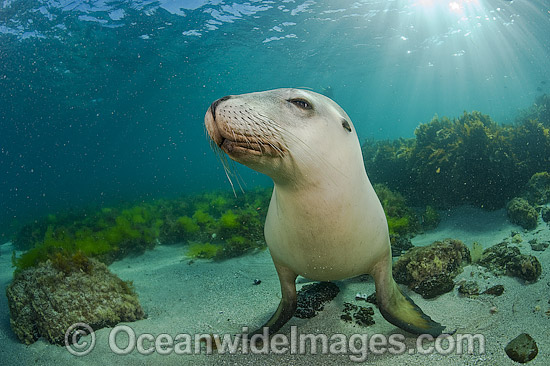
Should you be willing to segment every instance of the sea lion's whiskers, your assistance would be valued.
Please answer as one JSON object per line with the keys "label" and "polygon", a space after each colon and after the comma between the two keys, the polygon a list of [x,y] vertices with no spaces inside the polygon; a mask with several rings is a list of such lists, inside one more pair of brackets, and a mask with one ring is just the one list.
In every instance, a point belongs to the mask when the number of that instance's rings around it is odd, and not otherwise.
{"label": "sea lion's whiskers", "polygon": [[[261,149],[267,150],[265,146],[267,144],[270,148],[276,152],[279,157],[283,157],[283,153],[282,149],[276,146],[270,142],[268,137],[265,137],[265,131],[263,131],[258,123],[250,117],[248,115],[248,118],[252,123],[250,131],[252,136]],[[274,136],[273,132],[268,127],[268,131],[272,137]],[[263,139],[259,136],[264,136]]]}
{"label": "sea lion's whiskers", "polygon": [[[313,150],[309,148],[306,144],[289,131],[284,129],[281,125],[279,125],[272,120],[265,116],[258,115],[259,119],[268,124],[272,128],[273,134],[279,140],[284,141],[294,141],[298,142],[300,146],[306,148],[302,149],[307,153],[303,157],[309,157],[311,161],[315,161],[314,157]],[[302,158],[302,154],[294,154],[291,148],[285,142],[284,149],[289,152],[293,159],[300,158],[298,159],[304,163],[308,162]]]}
{"label": "sea lion's whiskers", "polygon": [[232,177],[234,178],[241,192],[245,192],[241,183],[242,180],[236,169],[236,165],[234,161],[229,159],[227,155],[223,151],[211,138],[210,140],[210,145],[222,164],[223,169],[226,176],[231,186],[233,192],[236,197],[236,192]]}

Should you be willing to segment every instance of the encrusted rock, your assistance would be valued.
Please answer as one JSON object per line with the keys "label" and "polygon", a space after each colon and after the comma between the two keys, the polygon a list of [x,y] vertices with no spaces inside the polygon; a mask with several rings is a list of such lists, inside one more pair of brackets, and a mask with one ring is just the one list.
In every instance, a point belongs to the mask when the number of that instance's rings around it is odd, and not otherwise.
{"label": "encrusted rock", "polygon": [[541,264],[535,256],[529,255],[522,255],[514,261],[506,265],[506,269],[510,275],[523,279],[529,282],[535,282],[540,276],[542,271]]}
{"label": "encrusted rock", "polygon": [[459,286],[458,291],[461,294],[465,296],[472,297],[479,295],[479,286],[477,282],[475,281],[467,281],[465,282]]}
{"label": "encrusted rock", "polygon": [[403,253],[412,248],[413,248],[413,245],[411,241],[408,237],[396,234],[394,235],[390,235],[391,246],[392,254],[393,257],[399,256]]}
{"label": "encrusted rock", "polygon": [[354,322],[358,325],[363,326],[369,326],[375,324],[373,317],[374,311],[372,307],[364,307],[345,302],[344,307],[343,314],[341,315],[341,319],[348,322]]}
{"label": "encrusted rock", "polygon": [[496,285],[494,286],[493,286],[484,291],[482,294],[494,295],[495,296],[500,296],[503,294],[504,290],[504,286],[502,285]]}
{"label": "encrusted rock", "polygon": [[509,344],[505,347],[505,351],[509,358],[517,362],[522,363],[526,363],[530,361],[536,357],[538,353],[538,348],[536,342],[529,334],[523,333],[517,337],[508,343]]}
{"label": "encrusted rock", "polygon": [[503,242],[485,250],[479,263],[498,275],[509,274],[507,275],[518,277],[526,281],[533,282],[537,280],[540,277],[542,270],[541,264],[535,256],[521,254],[519,248],[513,246],[509,246],[506,242]]}
{"label": "encrusted rock", "polygon": [[471,262],[469,250],[466,245],[459,240],[449,239],[442,241],[437,241],[430,245],[425,247],[415,247],[400,257],[393,267],[393,276],[397,282],[408,285],[411,289],[420,294],[425,298],[432,298],[446,292],[451,291],[454,287],[454,277],[461,271],[463,266]]}
{"label": "encrusted rock", "polygon": [[534,239],[530,241],[529,242],[532,250],[537,251],[544,251],[550,244],[549,242],[538,242],[538,240],[536,239]]}
{"label": "encrusted rock", "polygon": [[544,222],[549,223],[550,223],[550,208],[546,207],[543,207],[541,211],[541,215]]}
{"label": "encrusted rock", "polygon": [[325,303],[330,301],[337,296],[340,290],[337,285],[331,282],[321,282],[312,284],[304,285],[297,294],[297,308],[294,315],[299,318],[311,318],[317,315],[319,311],[323,310]]}
{"label": "encrusted rock", "polygon": [[72,324],[80,322],[88,324],[95,330],[105,327],[111,327],[120,322],[129,322],[143,319],[145,315],[131,284],[123,281],[108,270],[104,264],[96,260],[79,256],[77,261],[75,255],[72,259],[49,261],[17,273],[6,291],[10,310],[10,321],[12,329],[22,343],[31,344],[40,337],[44,337],[51,343],[63,345],[66,331]]}
{"label": "encrusted rock", "polygon": [[506,207],[508,216],[511,222],[515,224],[519,225],[525,229],[530,230],[536,228],[537,224],[538,214],[537,210],[532,206],[529,203],[526,199],[520,197],[516,197],[509,201]]}

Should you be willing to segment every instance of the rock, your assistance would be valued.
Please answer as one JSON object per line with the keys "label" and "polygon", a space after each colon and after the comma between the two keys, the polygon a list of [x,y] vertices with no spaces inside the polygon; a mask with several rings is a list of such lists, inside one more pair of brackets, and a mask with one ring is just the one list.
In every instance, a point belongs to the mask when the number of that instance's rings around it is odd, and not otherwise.
{"label": "rock", "polygon": [[546,207],[543,207],[541,211],[541,215],[544,222],[549,223],[550,223],[550,208]]}
{"label": "rock", "polygon": [[517,337],[508,343],[509,344],[505,347],[505,351],[509,358],[517,362],[522,363],[526,363],[530,361],[536,357],[538,353],[538,348],[533,338],[529,334],[523,333]]}
{"label": "rock", "polygon": [[521,255],[517,260],[507,264],[506,268],[509,274],[513,276],[518,277],[526,281],[531,282],[535,282],[540,276],[542,272],[541,264],[535,256],[529,255]]}
{"label": "rock", "polygon": [[89,259],[80,254],[75,254],[72,258],[49,260],[36,266],[17,273],[6,291],[10,312],[10,321],[12,329],[22,343],[29,344],[34,343],[39,337],[43,337],[51,343],[63,345],[66,330],[74,323],[81,322],[88,324],[95,330],[105,327],[112,327],[121,322],[130,322],[146,318],[131,283],[125,282],[109,271],[104,264],[94,259]]}
{"label": "rock", "polygon": [[527,183],[525,191],[523,195],[531,204],[536,205],[541,205],[546,203],[550,201],[550,172],[540,172],[534,174]]}
{"label": "rock", "polygon": [[511,238],[512,243],[518,244],[524,241],[523,240],[523,239],[519,233],[514,233]]}
{"label": "rock", "polygon": [[355,323],[361,326],[367,326],[375,324],[373,317],[374,311],[372,307],[364,307],[345,302],[344,307],[343,314],[341,315],[341,319],[347,322],[351,322],[355,321]]}
{"label": "rock", "polygon": [[475,281],[466,281],[466,282],[460,285],[458,289],[459,293],[465,296],[471,297],[479,295],[479,286],[477,282]]}
{"label": "rock", "polygon": [[485,250],[479,263],[481,265],[487,268],[497,275],[501,275],[506,274],[512,276],[518,277],[526,281],[533,282],[537,280],[540,277],[542,270],[541,264],[535,256],[521,254],[519,248],[510,246],[505,242],[503,242]]}
{"label": "rock", "polygon": [[500,296],[503,294],[504,290],[504,286],[502,285],[496,285],[489,288],[482,293],[483,294],[498,296]]}
{"label": "rock", "polygon": [[413,245],[411,241],[408,237],[396,234],[394,235],[390,235],[391,246],[392,254],[393,257],[399,256],[403,253],[412,248],[413,248]]}
{"label": "rock", "polygon": [[534,239],[529,242],[532,250],[537,251],[544,251],[550,244],[547,242],[539,242],[535,239]]}
{"label": "rock", "polygon": [[511,222],[515,224],[519,225],[525,229],[530,230],[534,229],[537,225],[538,213],[535,207],[531,206],[527,200],[520,197],[516,197],[509,201],[506,207],[508,216]]}
{"label": "rock", "polygon": [[317,315],[319,311],[323,310],[325,303],[330,301],[336,297],[340,291],[337,285],[331,282],[321,282],[317,283],[304,285],[297,294],[297,308],[294,315],[299,318],[311,318]]}
{"label": "rock", "polygon": [[471,261],[469,250],[460,240],[446,239],[443,241],[437,241],[430,245],[425,247],[415,247],[400,257],[393,267],[393,276],[398,283],[405,284],[414,291],[420,294],[425,298],[432,298],[446,292],[451,291],[454,287],[454,277],[461,271],[463,266]]}

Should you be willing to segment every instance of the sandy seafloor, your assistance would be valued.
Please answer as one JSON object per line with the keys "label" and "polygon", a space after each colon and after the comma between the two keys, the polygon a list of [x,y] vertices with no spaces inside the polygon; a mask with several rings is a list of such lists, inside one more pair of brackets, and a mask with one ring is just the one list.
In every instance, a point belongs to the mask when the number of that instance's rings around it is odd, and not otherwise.
{"label": "sandy seafloor", "polygon": [[[426,245],[445,238],[461,239],[470,247],[475,240],[487,247],[509,238],[512,230],[519,231],[524,240],[518,245],[523,253],[536,255],[542,263],[544,273],[536,283],[526,284],[512,277],[496,277],[476,265],[467,266],[456,279],[475,279],[483,290],[495,284],[503,284],[506,292],[500,297],[485,295],[474,298],[458,296],[457,289],[428,301],[411,291],[406,291],[420,307],[434,319],[459,333],[482,333],[485,337],[485,354],[462,355],[416,354],[369,354],[363,363],[379,365],[509,365],[516,364],[508,358],[503,349],[508,342],[522,332],[528,332],[537,342],[540,354],[528,365],[547,365],[550,353],[550,317],[545,313],[550,307],[550,247],[543,252],[533,252],[527,242],[533,238],[549,241],[550,227],[541,221],[536,231],[526,232],[508,222],[504,210],[489,212],[466,207],[443,213],[442,221],[437,229],[415,237],[413,241],[414,245]],[[198,260],[190,265],[183,245],[162,245],[138,257],[127,258],[111,265],[111,270],[125,280],[133,280],[142,305],[148,315],[148,319],[129,324],[137,335],[167,333],[174,337],[180,333],[239,333],[244,325],[253,328],[261,325],[277,307],[280,295],[279,284],[268,251],[221,262]],[[7,299],[3,294],[0,299],[0,365],[7,365],[190,365],[312,365],[337,365],[354,364],[348,355],[316,354],[235,354],[161,355],[157,353],[142,355],[135,350],[127,356],[115,355],[108,346],[109,328],[96,331],[96,345],[91,353],[83,357],[72,356],[64,347],[51,345],[41,340],[29,346],[20,344],[10,329]],[[406,334],[406,349],[414,348],[416,337],[401,331],[384,320],[376,308],[374,318],[377,324],[367,327],[355,326],[340,319],[344,301],[364,306],[369,304],[355,300],[356,292],[371,294],[375,289],[371,277],[337,281],[342,292],[315,317],[310,319],[293,318],[279,333],[290,335],[290,325],[297,325],[299,333],[331,334],[380,333],[388,336],[394,333]],[[12,250],[11,243],[0,246],[0,281],[3,293],[12,278],[10,259]],[[309,281],[299,278],[298,288]],[[261,279],[261,285],[253,285],[254,279]],[[489,310],[496,306],[496,314]]]}

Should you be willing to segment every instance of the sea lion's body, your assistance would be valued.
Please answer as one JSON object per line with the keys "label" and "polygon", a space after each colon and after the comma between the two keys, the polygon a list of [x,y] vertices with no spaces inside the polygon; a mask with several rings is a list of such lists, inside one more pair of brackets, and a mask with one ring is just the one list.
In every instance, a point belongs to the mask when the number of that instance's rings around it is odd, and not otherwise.
{"label": "sea lion's body", "polygon": [[402,294],[392,278],[391,269],[391,252],[387,224],[383,209],[365,172],[360,145],[349,117],[336,103],[324,96],[308,91],[293,89],[279,89],[270,91],[225,97],[213,103],[206,113],[205,123],[212,140],[233,159],[271,177],[275,185],[265,224],[265,238],[281,282],[282,298],[278,310],[265,325],[272,334],[291,318],[296,307],[295,280],[298,274],[313,280],[325,281],[345,279],[363,274],[370,274],[374,277],[377,290],[377,298],[381,313],[393,324],[414,333],[440,334],[443,327],[429,318],[407,297]]}
{"label": "sea lion's body", "polygon": [[[389,255],[389,240],[386,221],[382,207],[365,174],[361,174],[351,179],[341,176],[342,182],[331,180],[300,190],[289,190],[275,186],[265,224],[265,237],[272,256],[275,260],[287,266],[296,273],[309,279],[323,281],[344,279],[371,272],[374,266],[380,259]],[[353,179],[362,184],[354,184]]]}

